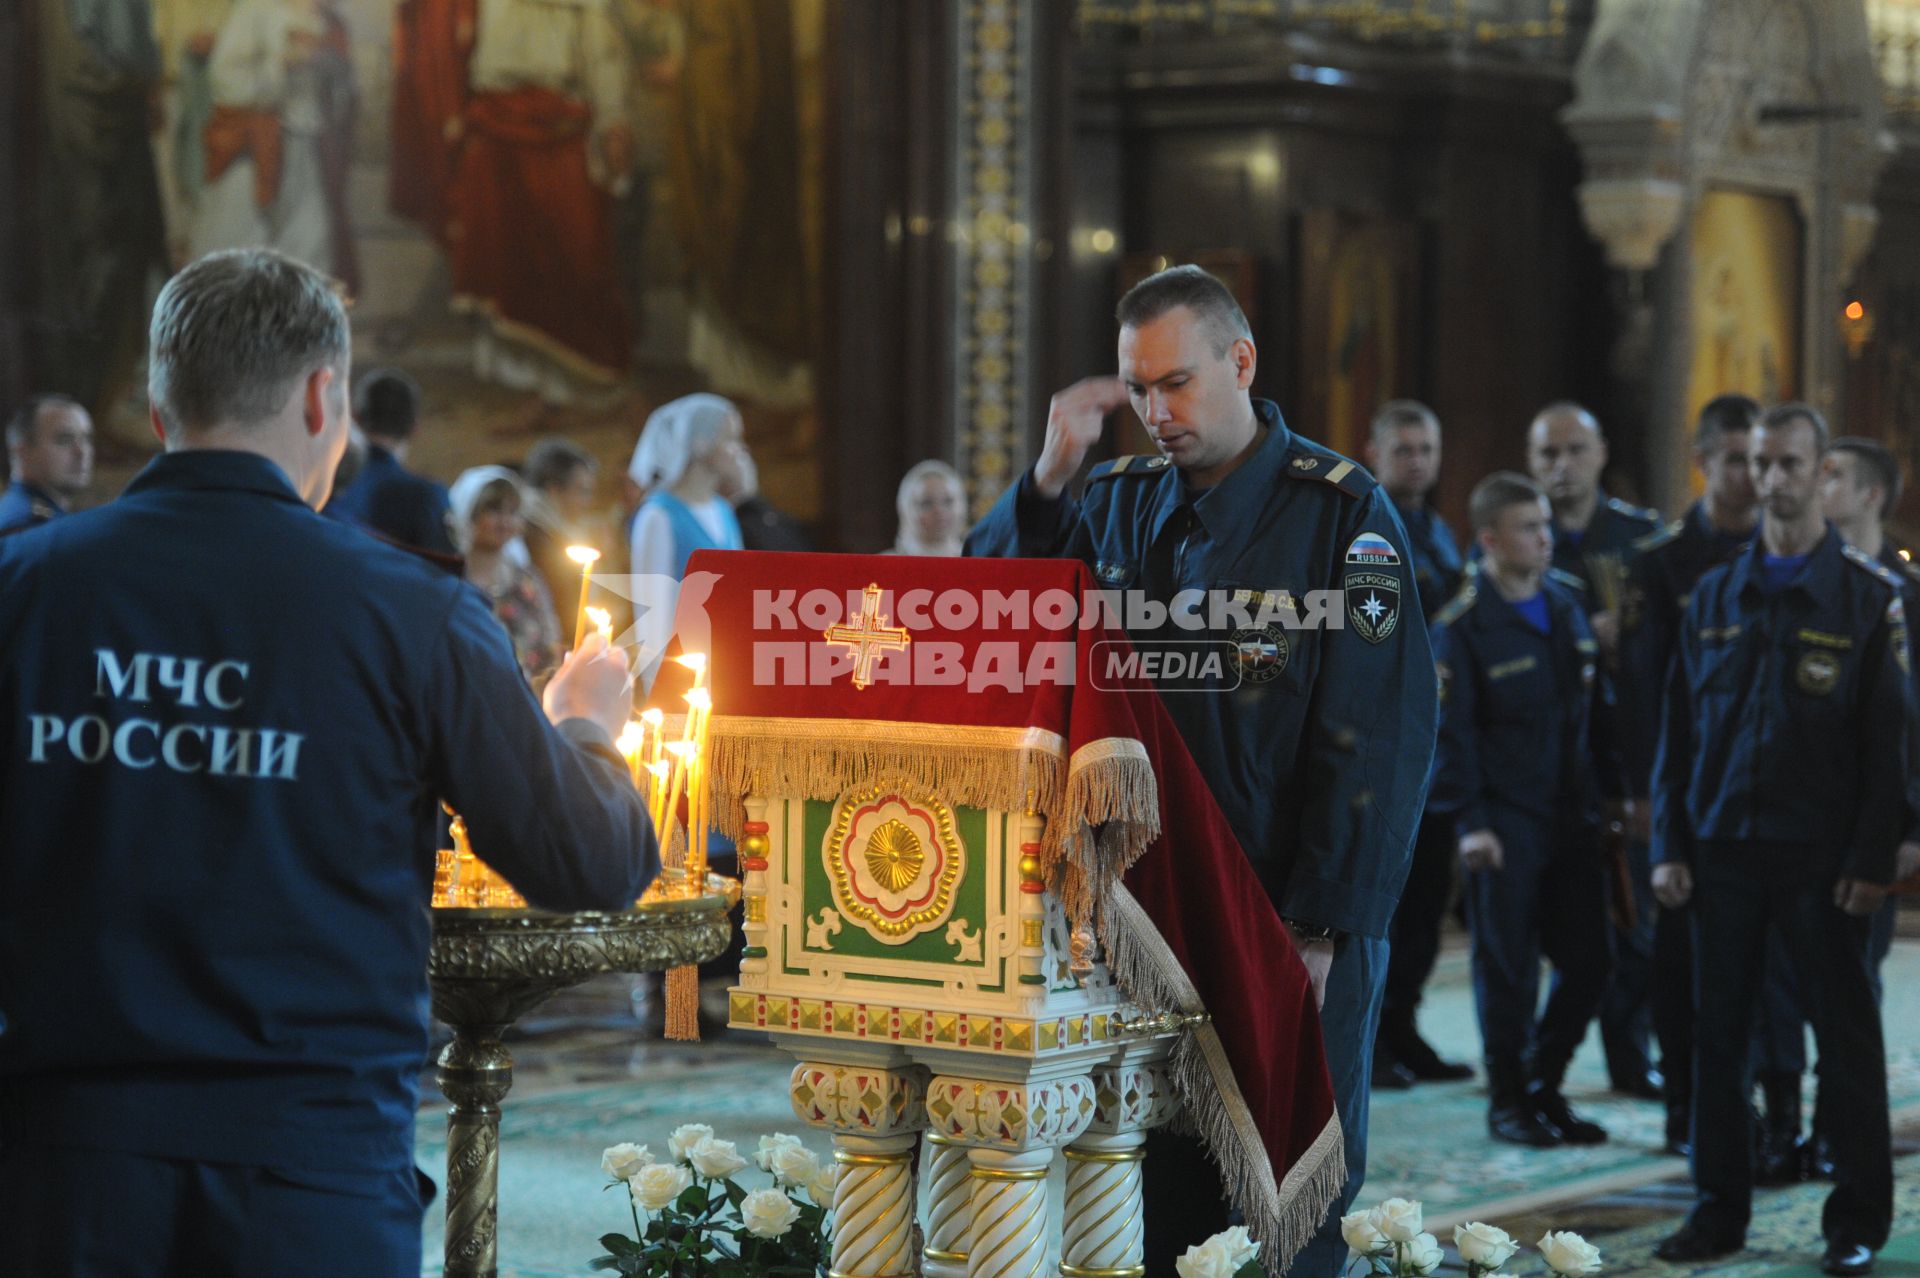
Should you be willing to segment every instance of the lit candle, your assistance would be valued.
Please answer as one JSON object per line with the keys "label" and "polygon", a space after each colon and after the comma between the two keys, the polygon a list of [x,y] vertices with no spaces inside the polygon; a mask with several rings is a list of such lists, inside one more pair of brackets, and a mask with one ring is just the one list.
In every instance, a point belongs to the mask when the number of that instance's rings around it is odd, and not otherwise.
{"label": "lit candle", "polygon": [[602,608],[589,606],[584,609],[590,623],[602,637],[608,647],[612,646],[613,633],[611,611]]}
{"label": "lit candle", "polygon": [[668,742],[665,748],[674,757],[669,782],[664,793],[660,816],[656,823],[656,829],[660,835],[663,853],[670,847],[672,830],[678,825],[678,808],[688,779],[689,763],[693,748],[692,743],[687,741]]}
{"label": "lit candle", "polygon": [[651,744],[646,763],[651,767],[660,763],[662,751],[664,714],[658,707],[650,707],[643,711],[640,717],[643,724],[651,732]]}
{"label": "lit candle", "polygon": [[576,623],[575,649],[579,647],[588,632],[588,615],[587,610],[593,564],[601,557],[599,551],[589,546],[574,545],[567,548],[566,555],[582,567],[582,581]]}
{"label": "lit candle", "polygon": [[707,670],[707,659],[705,654],[699,653],[686,653],[677,658],[677,662],[694,673],[693,689],[700,689],[704,684],[705,675]]}
{"label": "lit candle", "polygon": [[[711,713],[711,695],[707,689],[697,686],[685,696],[690,706],[689,725],[693,739],[692,773],[689,785],[689,852],[687,860],[690,881],[697,886],[704,883],[706,862],[709,805],[708,784],[708,762],[706,754],[707,722]],[[696,667],[696,679],[703,672]]]}
{"label": "lit candle", "polygon": [[616,742],[616,747],[626,760],[636,789],[640,788],[643,762],[642,757],[645,729],[641,722],[630,720],[625,726]]}

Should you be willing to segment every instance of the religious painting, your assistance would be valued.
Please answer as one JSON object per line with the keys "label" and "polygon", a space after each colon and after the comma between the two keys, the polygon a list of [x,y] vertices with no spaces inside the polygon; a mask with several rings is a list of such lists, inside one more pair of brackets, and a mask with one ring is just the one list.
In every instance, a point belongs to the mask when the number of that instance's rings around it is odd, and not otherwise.
{"label": "religious painting", "polygon": [[1379,403],[1411,393],[1415,367],[1419,231],[1412,219],[1313,208],[1301,217],[1300,257],[1301,419],[1293,424],[1304,433],[1343,454],[1357,456]]}
{"label": "religious painting", "polygon": [[1768,405],[1799,396],[1802,230],[1792,198],[1729,190],[1708,190],[1694,210],[1690,232],[1692,278],[1689,300],[1690,361],[1684,420],[1692,422],[1704,404],[1718,394],[1741,393]]}
{"label": "religious painting", "polygon": [[[140,312],[168,269],[215,248],[270,245],[330,273],[353,298],[356,367],[398,366],[423,385],[428,417],[411,462],[443,480],[480,461],[516,460],[540,434],[563,432],[589,447],[611,475],[623,472],[641,423],[658,403],[701,388],[740,405],[765,491],[803,520],[820,512],[815,382],[822,294],[826,0],[33,0],[73,51],[76,84],[108,65],[126,65],[134,89],[157,89],[158,117],[125,123],[148,156],[156,226]],[[143,448],[137,368],[103,392],[106,429]],[[71,244],[70,259],[114,250],[97,218],[99,244]],[[127,112],[148,94],[127,92]]]}

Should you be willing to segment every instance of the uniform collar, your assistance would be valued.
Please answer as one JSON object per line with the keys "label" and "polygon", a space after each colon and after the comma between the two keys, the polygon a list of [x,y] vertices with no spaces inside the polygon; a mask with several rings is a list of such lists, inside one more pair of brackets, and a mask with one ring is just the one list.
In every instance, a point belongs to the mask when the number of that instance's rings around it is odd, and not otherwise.
{"label": "uniform collar", "polygon": [[[1782,593],[1800,593],[1819,607],[1826,608],[1838,604],[1840,576],[1845,570],[1843,543],[1829,522],[1822,538],[1809,553],[1806,565]],[[1731,585],[1736,596],[1744,603],[1756,603],[1762,599],[1763,560],[1767,552],[1757,526],[1754,537],[1746,551],[1733,560]]]}
{"label": "uniform collar", "polygon": [[253,492],[304,506],[304,502],[279,465],[256,453],[234,450],[190,449],[162,454],[149,463],[129,484],[125,492],[129,494],[150,490],[228,490]]}
{"label": "uniform collar", "polygon": [[1176,471],[1162,481],[1164,495],[1153,514],[1148,543],[1158,538],[1168,518],[1182,505],[1189,506],[1209,537],[1218,544],[1230,543],[1236,531],[1247,530],[1281,479],[1284,461],[1294,438],[1273,401],[1255,398],[1251,405],[1267,436],[1250,456],[1220,482],[1188,500],[1183,479]]}
{"label": "uniform collar", "polygon": [[18,491],[32,503],[43,504],[51,508],[55,515],[66,513],[66,506],[43,487],[33,481],[22,479],[15,479],[8,486],[8,492]]}
{"label": "uniform collar", "polygon": [[[1529,634],[1538,635],[1539,631],[1527,621],[1516,603],[1507,599],[1485,572],[1477,568],[1476,572],[1482,578],[1478,584],[1478,593],[1483,600],[1494,605],[1491,620],[1498,624],[1524,628]],[[1563,616],[1579,606],[1564,588],[1556,585],[1551,579],[1543,576],[1539,591],[1546,599],[1550,616],[1555,624],[1555,633],[1559,634]]]}

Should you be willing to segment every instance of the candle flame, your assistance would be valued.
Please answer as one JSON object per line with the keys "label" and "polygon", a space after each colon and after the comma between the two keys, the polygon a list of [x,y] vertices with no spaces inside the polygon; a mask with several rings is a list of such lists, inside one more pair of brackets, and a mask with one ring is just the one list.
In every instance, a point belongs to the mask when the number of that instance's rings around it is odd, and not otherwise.
{"label": "candle flame", "polygon": [[706,670],[707,656],[701,653],[686,653],[675,659],[685,667],[697,673]]}
{"label": "candle flame", "polygon": [[586,612],[589,620],[594,629],[606,636],[610,637],[612,618],[609,610],[588,605]]}
{"label": "candle flame", "polygon": [[663,760],[646,765],[648,770],[664,781],[668,777],[670,770],[670,765]]}
{"label": "candle flame", "polygon": [[697,710],[705,711],[711,709],[712,702],[710,692],[704,688],[695,688],[686,695],[685,700]]}
{"label": "candle flame", "polygon": [[677,757],[684,757],[694,752],[695,748],[694,743],[687,741],[675,741],[665,743],[664,749]]}
{"label": "candle flame", "polygon": [[601,556],[599,551],[589,546],[576,545],[567,547],[566,553],[569,558],[583,567],[589,566],[596,562]]}
{"label": "candle flame", "polygon": [[645,730],[638,721],[628,721],[616,742],[617,749],[624,755],[632,755],[640,749]]}
{"label": "candle flame", "polygon": [[651,727],[658,728],[663,724],[664,714],[660,708],[650,707],[643,711],[640,717],[642,722]]}

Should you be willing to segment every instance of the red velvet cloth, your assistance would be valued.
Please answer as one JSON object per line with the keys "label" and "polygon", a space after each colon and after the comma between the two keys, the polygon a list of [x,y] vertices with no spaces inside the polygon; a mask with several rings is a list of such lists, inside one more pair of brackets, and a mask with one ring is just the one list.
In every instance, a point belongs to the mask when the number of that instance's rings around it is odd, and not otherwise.
{"label": "red velvet cloth", "polygon": [[[1095,645],[1128,645],[1118,629],[961,628],[945,625],[938,607],[912,607],[917,591],[983,598],[987,592],[1064,593],[1077,603],[1095,588],[1089,570],[1077,560],[996,560],[699,552],[690,560],[680,613],[680,637],[689,650],[709,652],[716,735],[724,731],[724,716],[825,721],[859,720],[1044,729],[1065,738],[1067,752],[1117,737],[1139,742],[1149,762],[1160,816],[1159,830],[1123,878],[1201,1000],[1231,1064],[1232,1081],[1258,1132],[1276,1181],[1283,1180],[1327,1130],[1335,1108],[1310,981],[1289,936],[1155,691],[1137,681],[1109,691],[1088,679]],[[860,608],[862,587],[880,584],[888,624],[908,623],[912,645],[956,644],[966,666],[979,662],[987,644],[1009,644],[1021,655],[1048,641],[1073,644],[1075,682],[1020,688],[875,684],[857,690],[845,672],[817,687],[754,681],[756,647],[770,644],[826,645],[819,628],[787,627],[787,612],[799,623],[806,591],[825,590],[842,601],[835,622]],[[761,674],[792,668],[769,664],[761,652]],[[911,662],[911,655],[888,655],[886,662]],[[1184,1097],[1191,1108],[1210,1098]]]}
{"label": "red velvet cloth", "polygon": [[395,12],[393,29],[394,75],[390,128],[389,199],[393,212],[421,226],[439,242],[446,244],[449,199],[468,95],[468,68],[474,36],[474,0],[403,0]]}
{"label": "red velvet cloth", "polygon": [[607,379],[625,371],[630,360],[631,324],[617,281],[609,195],[590,181],[587,162],[590,119],[586,105],[545,89],[528,87],[509,92],[477,92],[467,104],[464,139],[455,168],[449,218],[450,263],[455,297],[517,328],[561,359],[586,365],[582,371]]}

